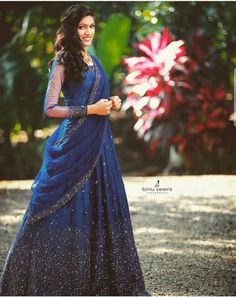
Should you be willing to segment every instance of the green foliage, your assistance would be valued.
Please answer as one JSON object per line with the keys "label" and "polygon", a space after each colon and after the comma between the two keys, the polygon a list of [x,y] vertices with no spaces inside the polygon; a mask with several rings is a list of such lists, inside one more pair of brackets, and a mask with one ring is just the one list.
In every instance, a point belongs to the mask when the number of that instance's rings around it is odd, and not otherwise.
{"label": "green foliage", "polygon": [[220,1],[212,1],[210,2],[199,1],[179,2],[155,1],[151,2],[136,2],[135,6],[131,13],[135,20],[133,27],[133,38],[132,42],[138,41],[142,38],[146,37],[150,33],[156,31],[160,32],[166,26],[175,37],[175,39],[184,39],[188,48],[189,43],[196,30],[200,28],[207,37],[209,46],[210,44],[218,54],[219,61],[213,61],[218,67],[217,71],[211,79],[218,79],[218,81],[224,82],[232,91],[233,87],[233,76],[232,78],[233,69],[236,65],[236,36],[235,32],[236,20],[236,6],[234,2]]}
{"label": "green foliage", "polygon": [[101,60],[108,77],[110,77],[116,66],[120,64],[120,61],[128,42],[129,35],[131,22],[129,18],[121,14],[114,14],[109,17],[106,23],[105,27],[101,32],[97,41],[97,45],[96,50],[97,55]]}
{"label": "green foliage", "polygon": [[[0,178],[32,178],[39,165],[42,154],[42,140],[40,144],[34,137],[35,129],[41,128],[55,122],[43,120],[42,115],[43,100],[47,84],[48,62],[53,56],[53,44],[58,22],[64,10],[72,4],[71,2],[29,2],[0,2],[0,24],[2,32],[0,43],[0,61],[1,65],[0,72],[0,108],[1,112],[0,123],[0,155],[5,157],[0,158]],[[100,1],[92,1],[86,4],[96,11],[97,33],[95,39],[95,47],[90,48],[90,53],[96,53],[101,60],[109,77],[111,86],[111,93],[120,95],[121,82],[125,75],[125,69],[120,63],[123,56],[131,56],[136,54],[134,43],[145,37],[151,32],[156,31],[160,32],[162,28],[166,27],[175,35],[175,39],[184,39],[188,48],[190,37],[197,28],[202,28],[215,52],[213,56],[219,58],[214,61],[215,66],[214,71],[209,78],[217,83],[224,83],[232,97],[233,83],[233,69],[236,64],[236,36],[235,32],[236,22],[236,7],[234,2],[216,2],[192,1],[188,2],[146,1],[116,1],[106,2]],[[117,136],[123,139],[124,149],[134,151],[141,156],[145,153],[142,145],[134,145],[129,142],[130,129],[131,125],[126,125],[124,129],[117,129]],[[19,126],[26,131],[29,138],[28,143],[13,146],[10,139],[10,135],[15,134],[15,128]],[[234,162],[228,161],[225,171],[235,168]],[[22,172],[22,168],[27,161],[27,173]],[[124,150],[120,152],[121,159],[125,154]],[[149,156],[139,158],[145,161]],[[220,171],[224,172],[223,164]]]}

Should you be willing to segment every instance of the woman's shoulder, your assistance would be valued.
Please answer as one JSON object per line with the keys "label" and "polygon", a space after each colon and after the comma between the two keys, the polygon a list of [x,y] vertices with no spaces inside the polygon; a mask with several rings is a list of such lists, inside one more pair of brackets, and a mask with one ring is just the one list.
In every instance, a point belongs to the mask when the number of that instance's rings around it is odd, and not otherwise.
{"label": "woman's shoulder", "polygon": [[65,68],[64,64],[63,64],[56,59],[52,59],[48,64],[48,74],[50,79],[52,76],[59,75],[60,77],[64,77]]}
{"label": "woman's shoulder", "polygon": [[56,65],[60,65],[64,66],[65,64],[64,57],[64,53],[62,52],[63,53],[59,53],[54,56],[50,61],[48,64],[49,64],[49,68],[51,68],[51,67]]}
{"label": "woman's shoulder", "polygon": [[63,69],[65,65],[64,61],[60,58],[62,57],[55,57],[49,61],[48,66],[49,70],[51,70],[53,68],[58,67]]}

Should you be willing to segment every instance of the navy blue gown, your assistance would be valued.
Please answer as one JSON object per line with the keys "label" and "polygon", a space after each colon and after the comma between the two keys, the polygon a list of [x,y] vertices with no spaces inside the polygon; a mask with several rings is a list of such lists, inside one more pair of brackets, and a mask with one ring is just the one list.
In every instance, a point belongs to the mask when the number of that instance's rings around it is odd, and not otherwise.
{"label": "navy blue gown", "polygon": [[[0,295],[67,296],[95,295],[112,296],[123,296],[146,295],[150,294],[146,289],[135,244],[128,204],[114,143],[107,116],[91,115],[85,115],[85,106],[109,97],[109,85],[100,61],[92,55],[93,64],[84,73],[84,80],[79,86],[72,81],[64,81],[63,66],[55,60],[50,70],[48,86],[45,97],[44,112],[46,116],[63,118],[62,122],[46,142],[42,165],[32,185],[32,195],[16,236],[8,253],[1,278],[0,287]],[[58,100],[61,90],[64,95],[65,106],[58,106]]]}

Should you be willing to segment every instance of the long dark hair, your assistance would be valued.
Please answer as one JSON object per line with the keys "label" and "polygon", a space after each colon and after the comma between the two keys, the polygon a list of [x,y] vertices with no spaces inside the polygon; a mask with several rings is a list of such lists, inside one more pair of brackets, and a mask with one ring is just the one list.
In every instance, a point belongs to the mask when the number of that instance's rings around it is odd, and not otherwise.
{"label": "long dark hair", "polygon": [[92,16],[95,20],[95,15],[93,11],[88,7],[84,5],[78,4],[74,4],[65,11],[64,16],[60,22],[60,26],[56,33],[55,43],[54,46],[56,51],[55,56],[49,63],[49,67],[55,58],[60,64],[65,64],[65,77],[74,81],[78,83],[82,83],[83,77],[82,72],[88,69],[87,63],[84,63],[82,53],[81,55],[81,50],[83,50],[81,41],[77,34],[77,27],[81,19],[87,16]]}

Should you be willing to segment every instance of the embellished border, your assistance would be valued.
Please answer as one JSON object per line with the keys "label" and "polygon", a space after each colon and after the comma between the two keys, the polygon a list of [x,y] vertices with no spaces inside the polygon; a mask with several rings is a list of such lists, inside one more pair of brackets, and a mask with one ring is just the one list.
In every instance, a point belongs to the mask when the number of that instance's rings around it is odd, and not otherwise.
{"label": "embellished border", "polygon": [[[92,90],[87,104],[91,104],[94,102],[96,94],[97,91],[101,80],[101,76],[97,66],[94,58],[92,57],[95,70],[95,83]],[[85,122],[86,118],[86,116],[81,117],[83,118],[79,118],[79,119],[73,127],[59,140],[54,144],[59,145],[62,143],[72,134]]]}
{"label": "embellished border", "polygon": [[[102,150],[100,150],[100,151],[94,162],[87,172],[85,173],[79,182],[74,185],[70,191],[66,194],[55,204],[42,211],[39,214],[35,215],[31,214],[33,213],[29,213],[29,223],[33,223],[42,218],[50,214],[51,214],[71,200],[71,199],[81,188],[89,178],[91,175],[96,166],[99,159],[102,153]],[[104,132],[102,139],[102,143],[103,143],[106,131],[106,122]]]}
{"label": "embellished border", "polygon": [[[51,214],[71,200],[71,199],[82,187],[89,178],[94,170],[101,155],[102,151],[100,148],[100,151],[94,162],[87,172],[85,173],[78,183],[75,184],[70,191],[66,194],[55,204],[42,211],[38,214],[37,215],[33,215],[30,211],[30,209],[28,209],[29,213],[29,223],[31,224],[41,219],[50,214]],[[96,74],[96,80],[93,88],[88,102],[91,103],[94,101],[97,90],[100,83],[101,77],[97,66],[95,60],[94,62]],[[62,139],[58,141],[60,143],[59,144],[79,128],[86,118],[81,118],[72,129],[68,131],[68,132]],[[105,122],[104,132],[102,139],[102,144],[103,144],[106,131],[107,122]]]}

